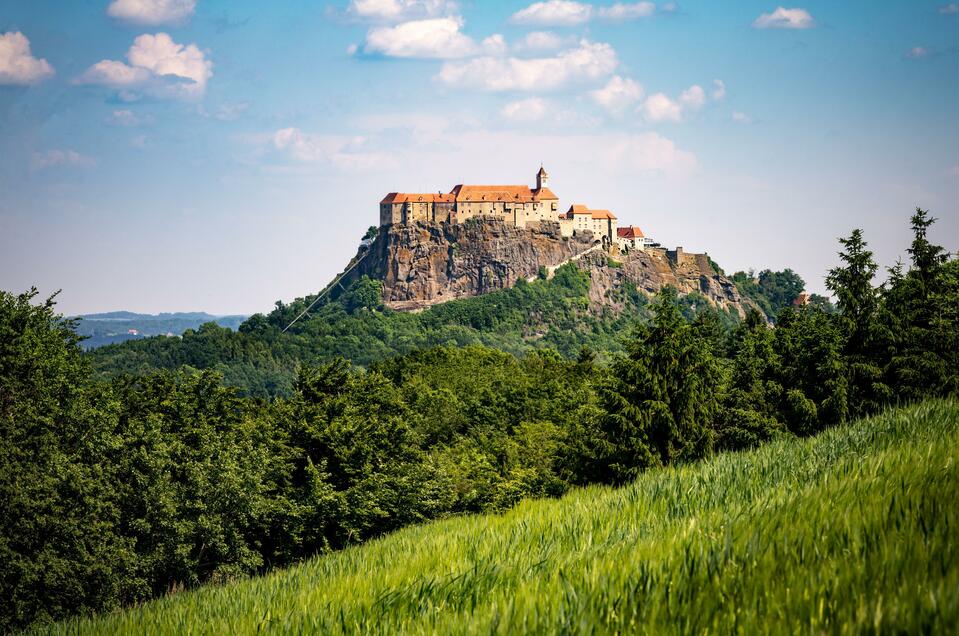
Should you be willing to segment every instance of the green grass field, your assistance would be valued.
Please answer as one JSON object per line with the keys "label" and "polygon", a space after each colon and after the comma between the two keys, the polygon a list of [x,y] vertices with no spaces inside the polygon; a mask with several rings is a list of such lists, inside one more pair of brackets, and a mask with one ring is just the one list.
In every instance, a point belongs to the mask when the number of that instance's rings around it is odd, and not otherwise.
{"label": "green grass field", "polygon": [[618,489],[596,487],[578,490],[560,500],[526,502],[506,514],[455,518],[420,526],[265,577],[173,595],[141,607],[89,620],[76,620],[52,626],[51,633],[129,634],[376,633],[757,633],[956,633],[959,621],[959,403],[939,401],[902,409],[826,432],[814,439],[777,441],[750,453],[725,454],[698,465],[650,472],[630,486]]}

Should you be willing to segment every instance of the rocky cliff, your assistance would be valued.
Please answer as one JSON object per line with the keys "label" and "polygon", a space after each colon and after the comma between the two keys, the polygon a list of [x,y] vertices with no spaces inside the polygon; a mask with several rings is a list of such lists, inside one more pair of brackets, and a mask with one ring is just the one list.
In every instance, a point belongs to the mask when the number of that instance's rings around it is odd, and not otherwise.
{"label": "rocky cliff", "polygon": [[643,292],[653,294],[665,285],[672,285],[682,294],[698,292],[714,305],[745,316],[744,303],[733,283],[715,271],[706,256],[653,250],[610,256],[589,233],[567,238],[561,236],[558,223],[543,222],[534,227],[520,228],[495,220],[475,220],[462,224],[416,224],[384,228],[368,250],[357,255],[354,267],[344,279],[344,284],[363,275],[383,281],[385,304],[395,309],[416,310],[450,300],[478,295],[513,286],[520,279],[532,280],[544,270],[550,275],[558,266],[571,261],[591,275],[590,299],[593,310],[619,309],[615,300],[624,285],[634,285]]}

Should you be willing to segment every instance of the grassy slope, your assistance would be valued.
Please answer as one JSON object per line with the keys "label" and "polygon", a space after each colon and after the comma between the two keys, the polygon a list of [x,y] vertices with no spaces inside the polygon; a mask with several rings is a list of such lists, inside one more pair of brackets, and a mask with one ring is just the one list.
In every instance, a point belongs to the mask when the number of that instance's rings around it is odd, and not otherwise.
{"label": "grassy slope", "polygon": [[457,518],[408,529],[363,546],[345,550],[263,578],[171,596],[136,609],[91,620],[60,624],[54,631],[89,633],[253,633],[262,628],[271,632],[456,633],[696,631],[743,632],[893,631],[947,633],[959,628],[959,402],[929,402],[839,428],[812,439],[775,442],[754,452],[721,455],[703,464],[650,472],[625,489],[587,488],[558,500],[526,502],[503,515]]}

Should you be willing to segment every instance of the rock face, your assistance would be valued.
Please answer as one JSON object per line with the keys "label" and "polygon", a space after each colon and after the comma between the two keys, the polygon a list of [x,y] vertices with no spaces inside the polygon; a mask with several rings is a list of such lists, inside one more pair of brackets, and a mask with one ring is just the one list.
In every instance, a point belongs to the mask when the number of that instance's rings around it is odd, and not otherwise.
{"label": "rock face", "polygon": [[543,267],[550,274],[560,265],[572,261],[591,276],[590,303],[593,311],[620,310],[616,300],[623,286],[634,285],[642,292],[653,294],[666,285],[673,285],[682,295],[699,291],[710,303],[745,316],[744,302],[733,283],[714,270],[707,256],[656,249],[609,256],[589,232],[568,238],[561,237],[558,223],[542,222],[537,226],[520,228],[495,220],[483,219],[460,224],[416,224],[383,228],[367,253],[358,255],[355,267],[344,278],[343,284],[365,275],[383,281],[385,305],[400,310],[416,310],[454,299],[474,296],[513,286],[520,279],[535,279]]}
{"label": "rock face", "polygon": [[619,266],[612,266],[605,253],[591,253],[578,261],[579,267],[589,273],[591,278],[590,299],[593,309],[598,310],[603,306],[610,307],[615,311],[620,309],[611,298],[622,297],[616,292],[626,285],[635,285],[640,291],[653,295],[666,285],[674,286],[681,296],[696,292],[704,296],[708,302],[721,309],[734,312],[741,317],[745,316],[749,302],[743,299],[732,281],[716,272],[706,254],[681,254],[677,260],[672,253],[658,248],[644,251],[635,250],[627,254],[613,257]]}
{"label": "rock face", "polygon": [[591,235],[568,238],[561,237],[558,223],[542,222],[537,226],[520,228],[492,219],[471,221],[461,224],[432,224],[418,223],[405,226],[397,225],[384,228],[366,255],[347,279],[354,279],[364,274],[384,282],[384,304],[395,309],[417,309],[454,299],[474,296],[513,286],[519,280],[537,277],[540,267],[556,266],[592,247],[594,242]]}

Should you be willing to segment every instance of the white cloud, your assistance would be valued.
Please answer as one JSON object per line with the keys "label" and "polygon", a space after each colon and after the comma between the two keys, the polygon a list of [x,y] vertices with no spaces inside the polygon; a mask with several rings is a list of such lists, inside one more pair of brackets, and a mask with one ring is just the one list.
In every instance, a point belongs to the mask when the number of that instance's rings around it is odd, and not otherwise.
{"label": "white cloud", "polygon": [[905,57],[912,59],[921,59],[929,56],[931,52],[929,48],[921,46],[916,46],[918,47],[914,47],[905,53]]}
{"label": "white cloud", "polygon": [[473,39],[460,32],[464,21],[458,17],[448,17],[405,22],[394,26],[372,28],[367,35],[364,50],[368,53],[377,53],[394,57],[417,58],[458,58],[477,54],[480,48]]}
{"label": "white cloud", "polygon": [[616,75],[612,77],[604,87],[590,92],[591,96],[596,103],[615,113],[622,112],[625,108],[638,101],[642,98],[644,91],[642,86],[634,80]]}
{"label": "white cloud", "polygon": [[596,80],[612,73],[618,65],[617,55],[610,45],[582,40],[577,48],[561,52],[556,57],[526,59],[510,57],[506,58],[482,57],[464,62],[446,62],[435,79],[446,85],[489,91],[503,91],[514,90],[535,91],[552,90],[576,81]]}
{"label": "white cloud", "polygon": [[656,6],[654,2],[645,1],[633,3],[617,3],[607,7],[603,7],[599,9],[599,16],[604,19],[615,21],[622,21],[648,17],[652,15],[656,12]]}
{"label": "white cloud", "polygon": [[44,59],[38,59],[32,55],[28,38],[19,32],[7,32],[0,35],[0,84],[30,85],[39,83],[55,74],[50,64]]}
{"label": "white cloud", "polygon": [[938,13],[944,15],[952,15],[959,14],[959,3],[952,2],[942,6],[938,8]]}
{"label": "white cloud", "polygon": [[673,2],[665,3],[657,9],[657,5],[650,1],[628,2],[618,2],[608,6],[597,7],[591,4],[569,0],[547,0],[536,2],[513,14],[511,18],[512,23],[547,26],[575,26],[584,24],[595,18],[615,22],[619,22],[649,17],[658,12],[669,13],[677,11],[677,5]]}
{"label": "white cloud", "polygon": [[166,33],[158,33],[154,35],[146,34],[137,37],[127,53],[129,64],[114,60],[103,60],[93,65],[74,81],[80,84],[90,84],[121,88],[142,89],[158,97],[197,97],[204,93],[208,81],[212,76],[212,64],[195,44],[186,45],[178,44]]}
{"label": "white cloud", "polygon": [[[608,179],[616,180],[626,175],[650,174],[681,179],[698,169],[697,160],[694,154],[677,147],[673,141],[652,131],[639,134],[621,132],[585,133],[582,120],[567,120],[561,100],[534,98],[506,111],[516,117],[514,121],[501,120],[508,127],[490,129],[474,118],[448,117],[419,113],[359,116],[350,123],[359,136],[310,134],[295,128],[286,128],[250,139],[260,148],[259,157],[265,170],[299,173],[331,170],[376,175],[377,181],[397,185],[421,178],[410,172],[412,166],[429,164],[436,166],[439,174],[448,174],[434,183],[435,187],[463,178],[463,170],[481,180],[487,175],[525,174],[531,165],[547,160],[550,166],[564,164],[567,172],[588,168]],[[516,151],[504,154],[501,149],[509,147]]]}
{"label": "white cloud", "polygon": [[93,167],[96,162],[90,157],[81,154],[73,150],[52,149],[47,151],[34,153],[31,162],[31,166],[37,170],[63,166],[88,167]]}
{"label": "white cloud", "polygon": [[653,132],[647,132],[642,134],[615,138],[608,140],[609,145],[606,154],[606,160],[622,171],[628,173],[663,173],[675,176],[684,176],[696,170],[698,164],[695,155],[677,148],[674,142]]}
{"label": "white cloud", "polygon": [[500,34],[495,34],[486,38],[482,41],[481,48],[485,54],[497,56],[507,54],[508,46],[504,37]]}
{"label": "white cloud", "polygon": [[700,86],[694,84],[682,92],[676,101],[661,91],[649,96],[638,109],[646,121],[653,123],[659,123],[670,122],[677,123],[682,121],[688,113],[700,110],[705,104],[707,99],[705,90]]}
{"label": "white cloud", "polygon": [[351,0],[347,12],[361,19],[379,21],[391,21],[396,22],[433,17],[454,15],[458,9],[457,3],[451,0]]}
{"label": "white cloud", "polygon": [[303,133],[300,129],[292,127],[276,130],[268,140],[273,149],[299,163],[327,165],[349,171],[363,171],[380,169],[386,167],[394,167],[396,163],[395,156],[381,150],[371,150],[367,138],[362,136],[324,135]]}
{"label": "white cloud", "polygon": [[547,113],[549,106],[545,99],[538,97],[534,97],[526,99],[510,102],[503,107],[500,112],[505,119],[515,122],[533,122],[542,120]]}
{"label": "white cloud", "polygon": [[693,85],[681,93],[679,100],[684,110],[699,110],[705,104],[706,98],[704,89],[698,85]]}
{"label": "white cloud", "polygon": [[714,88],[711,96],[714,101],[719,101],[723,100],[726,96],[726,87],[724,82],[718,78],[713,81]]}
{"label": "white cloud", "polygon": [[814,21],[811,15],[805,9],[799,8],[786,9],[780,6],[771,13],[761,15],[754,21],[752,26],[759,29],[774,28],[803,29],[814,27]]}
{"label": "white cloud", "polygon": [[738,111],[733,111],[731,116],[733,121],[737,123],[744,124],[748,124],[752,123],[752,119],[746,114],[742,112]]}
{"label": "white cloud", "polygon": [[107,10],[107,14],[112,17],[123,21],[141,25],[157,26],[163,24],[178,23],[193,15],[196,5],[196,0],[113,0]]}
{"label": "white cloud", "polygon": [[511,21],[517,24],[525,24],[551,26],[575,26],[588,22],[592,16],[592,6],[571,0],[549,0],[541,2],[536,2],[512,15]]}
{"label": "white cloud", "polygon": [[678,102],[674,101],[663,93],[655,93],[647,98],[639,109],[646,120],[653,123],[670,122],[680,122],[682,119],[682,106]]}
{"label": "white cloud", "polygon": [[554,33],[546,31],[534,31],[529,33],[521,40],[514,44],[514,48],[519,51],[539,51],[554,50],[560,48],[566,43],[564,39]]}

